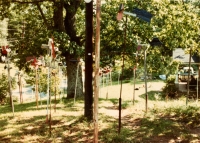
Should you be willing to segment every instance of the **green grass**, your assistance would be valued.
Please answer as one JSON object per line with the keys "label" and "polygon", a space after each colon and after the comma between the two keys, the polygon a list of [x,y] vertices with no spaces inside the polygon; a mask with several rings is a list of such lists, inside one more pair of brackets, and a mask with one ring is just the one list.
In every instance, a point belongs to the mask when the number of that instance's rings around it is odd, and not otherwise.
{"label": "green grass", "polygon": [[[124,84],[128,83],[133,84],[134,83],[132,78],[130,79],[124,79],[122,82]],[[144,81],[140,79],[136,79],[135,84],[143,84],[144,82]],[[120,79],[119,82],[114,80],[112,82],[112,85],[116,85],[121,84],[121,81]],[[109,86],[111,85],[111,81],[110,80],[107,84],[106,81],[104,81],[104,87]],[[155,80],[149,80],[146,82],[163,82],[163,80],[157,80],[159,79]],[[101,82],[100,86],[103,87],[103,83]]]}
{"label": "green grass", "polygon": [[[162,93],[163,92],[157,91],[149,91],[148,94],[148,100],[154,101],[158,101],[156,100],[161,101],[165,100],[165,98],[163,98]],[[145,99],[146,98],[146,94],[144,94],[140,95],[141,98]]]}
{"label": "green grass", "polygon": [[[99,143],[116,143],[141,142],[145,143],[152,142],[168,142],[171,140],[175,140],[185,142],[200,141],[200,110],[199,105],[190,102],[190,106],[185,106],[185,101],[179,100],[173,100],[165,101],[161,99],[157,99],[154,95],[158,92],[149,92],[149,106],[147,114],[143,111],[144,103],[144,95],[141,95],[139,100],[133,105],[131,100],[122,100],[122,113],[120,134],[118,134],[119,129],[118,120],[118,105],[119,99],[115,98],[107,99],[99,98]],[[92,121],[88,121],[84,116],[84,98],[77,98],[74,105],[74,99],[68,99],[64,98],[56,101],[56,113],[53,107],[55,102],[52,100],[51,123],[46,121],[46,100],[42,101],[42,105],[39,104],[38,109],[35,102],[20,104],[15,103],[15,114],[13,118],[12,113],[12,108],[8,105],[0,106],[0,140],[3,142],[57,142],[65,142],[69,143],[80,142],[93,142],[93,137],[94,125]],[[49,129],[51,124],[51,130]]]}

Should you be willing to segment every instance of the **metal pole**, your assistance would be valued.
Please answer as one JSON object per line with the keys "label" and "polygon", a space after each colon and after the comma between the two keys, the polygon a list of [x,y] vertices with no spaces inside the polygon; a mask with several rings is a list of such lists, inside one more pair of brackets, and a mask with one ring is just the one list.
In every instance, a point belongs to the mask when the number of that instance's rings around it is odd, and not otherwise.
{"label": "metal pole", "polygon": [[104,73],[102,73],[102,77],[103,81],[102,79],[103,85],[103,89],[104,87]]}
{"label": "metal pole", "polygon": [[21,99],[21,103],[23,103],[23,93],[22,91],[23,87],[22,89],[23,84],[22,79],[22,75],[20,73],[20,93]]}
{"label": "metal pole", "polygon": [[50,84],[49,86],[50,80],[49,82],[50,76],[50,63],[49,65],[50,61],[48,61],[49,63],[48,62],[49,66],[48,64],[48,70],[47,83],[47,109],[46,122],[48,122],[49,118],[49,113],[48,112],[49,108],[48,110],[49,106],[49,93],[50,95],[49,91],[50,87],[49,88]]}
{"label": "metal pole", "polygon": [[10,71],[9,58],[9,52],[8,55],[7,61],[8,69],[8,85],[10,97],[10,101],[12,109],[13,115],[14,118],[14,105],[12,96],[12,92],[11,88],[12,88],[11,82]]}
{"label": "metal pole", "polygon": [[191,49],[190,47],[189,60],[189,68],[188,75],[187,86],[187,90],[186,103],[186,107],[188,105],[188,101],[189,93],[190,89],[189,91],[190,81],[189,82],[190,77],[190,73],[191,61]]}
{"label": "metal pole", "polygon": [[133,73],[133,105],[135,101],[135,68],[134,66]]}
{"label": "metal pole", "polygon": [[148,103],[148,99],[147,88],[147,70],[146,61],[146,57],[147,51],[149,47],[148,46],[145,50],[144,55],[144,73],[145,87],[145,103],[146,101],[145,106],[145,110],[147,114]]}
{"label": "metal pole", "polygon": [[120,75],[120,71],[118,71],[118,84],[119,86]]}
{"label": "metal pole", "polygon": [[199,78],[199,69],[198,67],[198,71],[197,80],[197,98],[196,102],[198,102],[198,88],[199,84],[198,86]]}
{"label": "metal pole", "polygon": [[101,5],[101,0],[96,0],[96,37],[95,41],[96,39],[95,46],[95,75],[94,90],[94,94],[95,92],[94,97],[94,143],[98,143],[98,106],[99,90],[99,76],[100,66],[99,68],[100,64],[100,21]]}
{"label": "metal pole", "polygon": [[20,99],[20,103],[23,103],[22,92],[22,88],[21,75],[19,71],[18,76],[18,83],[19,89]]}
{"label": "metal pole", "polygon": [[102,85],[101,80],[102,82],[102,78],[103,72],[102,75],[99,75],[99,97],[101,97],[101,89]]}
{"label": "metal pole", "polygon": [[37,108],[38,110],[38,80],[37,71],[37,67],[35,67],[35,75],[36,73],[35,80],[35,95]]}
{"label": "metal pole", "polygon": [[40,84],[40,72],[38,75],[38,89],[40,100],[40,105],[42,105],[41,92],[40,87],[41,89]]}
{"label": "metal pole", "polygon": [[110,77],[111,87],[112,85],[112,71],[110,69]]}
{"label": "metal pole", "polygon": [[51,46],[50,53],[50,57],[49,70],[49,111],[50,109],[49,113],[50,111],[49,116],[49,133],[51,137],[51,69],[52,55],[52,44]]}
{"label": "metal pole", "polygon": [[108,99],[108,92],[109,80],[109,73],[106,73],[106,82],[107,88],[106,99]]}
{"label": "metal pole", "polygon": [[120,93],[119,104],[119,122],[118,120],[119,124],[118,122],[119,125],[118,130],[118,134],[120,134],[121,130],[121,102],[122,98],[121,100],[122,94],[122,89],[123,77],[124,63],[124,52],[126,45],[126,35],[127,21],[127,15],[126,18],[125,27],[124,32],[125,30],[124,37],[124,44],[123,49],[122,60],[122,64],[121,79]]}
{"label": "metal pole", "polygon": [[55,99],[54,112],[56,112],[56,91],[57,93],[56,85],[57,87],[56,82],[56,73],[54,73],[54,87],[55,95]]}

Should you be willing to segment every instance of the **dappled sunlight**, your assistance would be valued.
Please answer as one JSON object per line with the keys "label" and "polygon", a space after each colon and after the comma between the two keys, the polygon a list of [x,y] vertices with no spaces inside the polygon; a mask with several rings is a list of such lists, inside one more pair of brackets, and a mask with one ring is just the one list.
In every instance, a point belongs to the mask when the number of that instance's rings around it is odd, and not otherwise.
{"label": "dappled sunlight", "polygon": [[[200,112],[199,107],[200,105],[190,100],[187,107],[184,98],[173,100],[160,100],[157,98],[152,98],[153,100],[148,100],[148,112],[145,111],[145,99],[138,94],[136,96],[136,100],[133,105],[132,98],[132,93],[129,91],[125,91],[130,93],[130,96],[126,99],[122,97],[121,124],[121,133],[118,134],[119,103],[118,95],[111,97],[111,95],[108,99],[104,98],[99,98],[99,118],[98,122],[99,136],[99,142],[119,142],[121,143],[133,141],[138,142],[163,142],[200,141]],[[13,118],[10,106],[0,106],[0,139],[5,142],[20,142],[18,143],[27,142],[54,142],[58,143],[67,142],[83,142],[92,143],[93,139],[94,125],[92,121],[88,122],[84,117],[84,100],[77,98],[76,103],[72,100],[63,99],[62,101],[57,101],[56,106],[53,101],[51,105],[51,121],[46,119],[47,111],[46,101],[42,101],[42,106],[40,103],[37,107],[35,102],[20,104],[16,104],[16,111]],[[154,97],[153,93],[157,94],[159,91],[152,91],[150,96]],[[50,108],[48,108],[48,113],[50,113]]]}

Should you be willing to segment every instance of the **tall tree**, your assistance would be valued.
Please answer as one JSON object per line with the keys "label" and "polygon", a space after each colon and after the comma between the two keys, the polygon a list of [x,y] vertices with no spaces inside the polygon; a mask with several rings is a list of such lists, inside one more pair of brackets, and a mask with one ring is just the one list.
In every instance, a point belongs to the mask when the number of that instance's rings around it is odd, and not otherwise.
{"label": "tall tree", "polygon": [[[127,33],[125,54],[126,54],[125,59],[130,63],[135,64],[136,61],[135,56],[133,53],[137,53],[138,39],[144,44],[149,44],[154,37],[158,37],[163,44],[162,47],[149,48],[148,52],[147,61],[148,71],[150,72],[155,71],[159,73],[166,74],[172,73],[176,70],[178,62],[172,62],[172,50],[176,48],[180,48],[186,49],[192,45],[194,51],[198,49],[199,44],[198,40],[199,36],[199,30],[198,26],[200,22],[198,16],[199,11],[197,5],[193,5],[193,3],[184,3],[182,0],[178,1],[170,1],[166,0],[162,1],[152,0],[139,1],[135,0],[136,1],[127,1],[125,5],[125,10],[131,12],[135,6],[148,11],[154,15],[152,19],[150,24],[148,24],[135,17],[128,16],[127,27]],[[116,12],[112,12],[117,10],[119,3],[112,1],[108,1],[102,8],[102,21],[101,28],[102,32],[101,45],[101,62],[107,64],[113,62],[117,58],[121,58],[122,48],[122,40],[123,29],[125,22],[117,23],[116,20]],[[143,68],[143,54],[144,46],[140,51],[140,55],[137,60],[140,63],[138,68]]]}
{"label": "tall tree", "polygon": [[[82,0],[66,0],[68,1],[60,0],[56,1],[52,0],[28,0],[30,1],[23,0],[21,1],[11,0],[0,1],[0,8],[4,10],[5,5],[7,7],[6,11],[1,11],[1,17],[5,17],[14,18],[14,15],[18,17],[18,18],[15,17],[16,20],[21,21],[26,21],[26,26],[25,30],[26,34],[24,39],[19,38],[17,45],[20,52],[17,56],[19,61],[16,61],[16,64],[22,64],[22,68],[28,69],[25,63],[25,57],[29,55],[33,55],[38,56],[46,52],[40,49],[42,43],[47,43],[48,38],[54,36],[55,42],[60,43],[59,49],[62,53],[61,56],[65,57],[65,61],[67,68],[68,85],[67,92],[67,98],[73,98],[75,93],[75,81],[77,81],[78,87],[77,85],[76,94],[78,96],[83,96],[83,90],[81,72],[81,68],[79,68],[78,76],[76,76],[77,69],[79,63],[78,59],[82,56],[83,49],[85,29],[83,27],[85,20],[83,16],[83,4]],[[20,28],[16,28],[17,30],[15,34],[18,33],[19,36]],[[90,87],[90,91],[86,91],[92,93],[92,87]],[[91,105],[86,107],[91,108],[92,103],[90,102]],[[85,109],[88,110],[92,113],[92,109]],[[76,19],[82,17],[77,21]],[[21,48],[23,44],[23,49]]]}

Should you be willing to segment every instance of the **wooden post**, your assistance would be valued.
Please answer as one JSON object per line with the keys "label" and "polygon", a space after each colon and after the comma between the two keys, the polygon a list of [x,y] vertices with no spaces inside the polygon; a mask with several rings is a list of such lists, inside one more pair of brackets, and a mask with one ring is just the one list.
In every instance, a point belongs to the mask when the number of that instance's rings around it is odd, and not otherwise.
{"label": "wooden post", "polygon": [[95,74],[94,91],[95,91],[94,94],[94,143],[97,143],[98,141],[98,106],[99,90],[99,73],[100,67],[99,69],[100,63],[100,15],[101,9],[100,11],[101,5],[101,0],[96,0],[96,31],[95,52]]}

